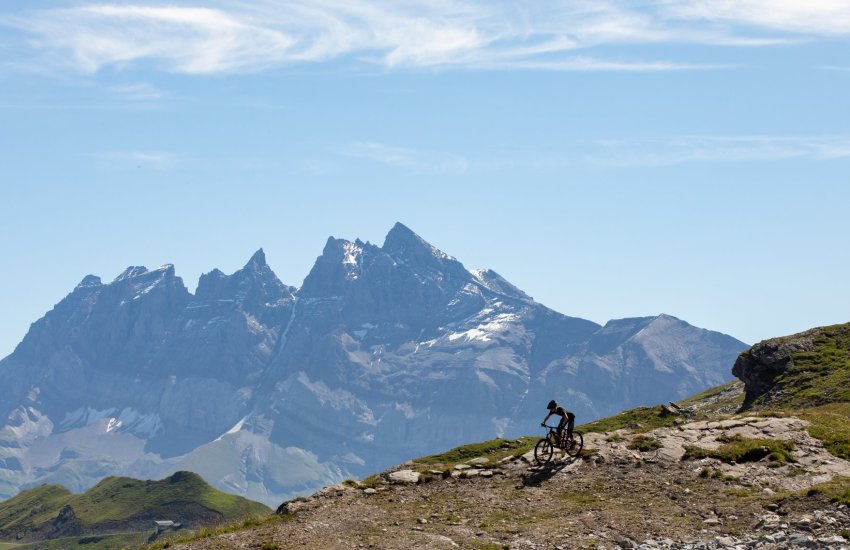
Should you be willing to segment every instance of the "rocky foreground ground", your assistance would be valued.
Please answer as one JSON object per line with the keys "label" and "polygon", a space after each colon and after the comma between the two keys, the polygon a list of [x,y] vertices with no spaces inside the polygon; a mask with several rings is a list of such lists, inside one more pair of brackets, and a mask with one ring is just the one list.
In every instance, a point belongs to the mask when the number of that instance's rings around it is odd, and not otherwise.
{"label": "rocky foreground ground", "polygon": [[[208,537],[185,544],[184,548],[317,548],[327,549],[368,548],[400,549],[421,548],[520,549],[594,548],[850,548],[850,509],[836,501],[830,488],[850,474],[850,463],[828,453],[820,442],[807,434],[805,421],[793,417],[779,418],[746,416],[716,421],[682,422],[675,426],[638,434],[624,430],[586,435],[582,458],[557,460],[543,467],[535,465],[531,453],[479,458],[442,466],[409,463],[367,480],[328,487],[309,498],[283,503],[280,519],[250,529]],[[737,437],[793,441],[790,461],[770,459],[738,463],[711,458],[683,458],[689,445],[712,450]]]}

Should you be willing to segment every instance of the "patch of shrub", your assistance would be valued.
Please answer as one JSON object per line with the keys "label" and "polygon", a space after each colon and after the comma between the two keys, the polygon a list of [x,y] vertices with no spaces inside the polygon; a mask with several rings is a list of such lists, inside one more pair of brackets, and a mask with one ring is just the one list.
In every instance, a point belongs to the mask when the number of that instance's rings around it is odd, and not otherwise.
{"label": "patch of shrub", "polygon": [[696,446],[686,446],[683,460],[709,458],[715,458],[729,463],[734,462],[739,463],[759,461],[766,458],[777,466],[796,461],[791,452],[794,448],[794,442],[786,440],[751,438],[747,438],[737,435],[726,438],[726,442],[717,449],[708,449]]}
{"label": "patch of shrub", "polygon": [[637,450],[644,452],[648,452],[656,450],[662,447],[661,442],[651,436],[637,435],[627,446],[628,449]]}

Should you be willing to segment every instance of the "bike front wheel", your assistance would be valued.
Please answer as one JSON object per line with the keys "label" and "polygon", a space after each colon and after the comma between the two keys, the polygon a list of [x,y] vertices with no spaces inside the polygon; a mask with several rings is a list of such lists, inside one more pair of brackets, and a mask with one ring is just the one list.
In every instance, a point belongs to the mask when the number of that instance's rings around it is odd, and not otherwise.
{"label": "bike front wheel", "polygon": [[552,459],[554,452],[554,448],[549,438],[544,438],[538,441],[534,449],[534,457],[536,462],[540,465],[548,463]]}
{"label": "bike front wheel", "polygon": [[567,441],[565,451],[567,455],[571,457],[575,457],[579,456],[583,448],[583,437],[582,432],[574,431],[571,439]]}

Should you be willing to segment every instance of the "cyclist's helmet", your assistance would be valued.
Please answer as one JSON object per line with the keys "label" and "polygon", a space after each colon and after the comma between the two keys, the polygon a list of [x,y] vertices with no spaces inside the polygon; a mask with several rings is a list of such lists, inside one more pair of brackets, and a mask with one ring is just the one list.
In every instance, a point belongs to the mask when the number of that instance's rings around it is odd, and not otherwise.
{"label": "cyclist's helmet", "polygon": [[548,409],[553,409],[557,407],[557,404],[555,400],[552,400],[548,403],[547,408]]}

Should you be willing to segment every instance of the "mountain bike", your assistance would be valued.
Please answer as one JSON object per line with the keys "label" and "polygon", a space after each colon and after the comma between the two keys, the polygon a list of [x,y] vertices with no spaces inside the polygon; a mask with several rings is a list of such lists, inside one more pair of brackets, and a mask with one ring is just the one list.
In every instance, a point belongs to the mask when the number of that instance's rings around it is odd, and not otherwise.
{"label": "mountain bike", "polygon": [[563,431],[560,441],[558,437],[557,426],[543,425],[548,429],[548,433],[536,443],[534,450],[534,457],[536,462],[540,465],[546,464],[552,460],[555,450],[558,449],[562,451],[567,455],[571,457],[578,457],[583,447],[583,434],[579,431],[573,430],[572,436],[568,441],[566,437],[566,430]]}

